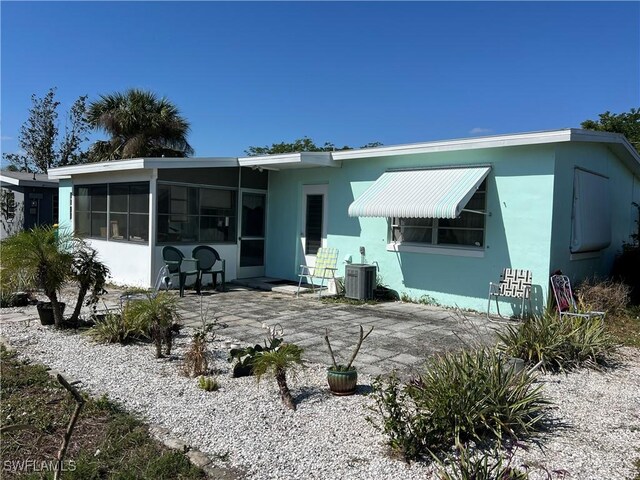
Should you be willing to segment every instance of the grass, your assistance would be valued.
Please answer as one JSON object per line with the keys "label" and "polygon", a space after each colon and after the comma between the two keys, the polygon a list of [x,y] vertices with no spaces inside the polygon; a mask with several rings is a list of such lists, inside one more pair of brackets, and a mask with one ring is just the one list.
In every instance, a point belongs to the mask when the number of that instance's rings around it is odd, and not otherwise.
{"label": "grass", "polygon": [[[183,453],[168,449],[150,437],[147,426],[106,399],[88,399],[73,433],[65,461],[63,479],[80,479],[84,480],[106,478],[133,479],[199,479],[206,478],[204,471],[193,466]],[[68,392],[47,374],[46,367],[24,363],[16,359],[14,354],[2,348],[0,354],[2,372],[0,413],[4,427],[10,425],[29,425],[29,428],[3,433],[0,438],[0,447],[3,468],[2,479],[26,478],[30,479],[53,478],[53,472],[37,471],[44,461],[54,463],[68,421],[75,405]]]}
{"label": "grass", "polygon": [[640,306],[632,306],[627,308],[624,312],[613,315],[607,315],[605,322],[607,331],[612,335],[616,342],[626,346],[640,348]]}

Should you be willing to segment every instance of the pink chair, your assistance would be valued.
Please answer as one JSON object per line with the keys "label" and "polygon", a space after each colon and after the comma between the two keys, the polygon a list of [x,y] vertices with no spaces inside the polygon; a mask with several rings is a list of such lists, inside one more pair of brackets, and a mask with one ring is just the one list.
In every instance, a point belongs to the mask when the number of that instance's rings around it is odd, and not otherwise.
{"label": "pink chair", "polygon": [[558,274],[551,276],[551,284],[555,299],[559,315],[562,316],[570,316],[588,318],[600,317],[604,320],[606,312],[595,311],[583,312],[585,313],[579,312],[573,294],[570,281],[566,275]]}

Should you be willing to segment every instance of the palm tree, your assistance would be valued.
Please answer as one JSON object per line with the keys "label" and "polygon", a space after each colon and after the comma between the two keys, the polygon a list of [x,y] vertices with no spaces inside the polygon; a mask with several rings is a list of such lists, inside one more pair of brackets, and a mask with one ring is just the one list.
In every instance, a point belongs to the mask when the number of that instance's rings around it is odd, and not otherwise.
{"label": "palm tree", "polygon": [[30,230],[21,232],[2,241],[1,245],[2,267],[17,277],[24,279],[35,286],[42,289],[51,302],[53,311],[56,328],[62,328],[64,323],[58,295],[66,280],[70,278],[73,260],[77,245],[77,239],[62,232],[58,233],[56,228],[39,226]]}
{"label": "palm tree", "polygon": [[154,93],[137,89],[130,89],[123,93],[118,92],[101,96],[100,100],[90,103],[87,112],[87,120],[92,127],[105,131],[111,138],[106,141],[98,141],[92,145],[89,154],[92,160],[97,161],[139,157],[184,157],[193,155],[194,151],[187,141],[187,135],[190,129],[189,123],[179,114],[178,108],[165,98],[158,98]]}
{"label": "palm tree", "polygon": [[281,399],[286,406],[295,411],[296,407],[295,403],[289,389],[286,378],[286,374],[288,370],[295,369],[298,365],[302,365],[301,355],[303,351],[302,348],[294,344],[282,344],[274,350],[261,352],[254,360],[253,367],[253,371],[259,381],[263,375],[267,374],[275,378],[279,388]]}

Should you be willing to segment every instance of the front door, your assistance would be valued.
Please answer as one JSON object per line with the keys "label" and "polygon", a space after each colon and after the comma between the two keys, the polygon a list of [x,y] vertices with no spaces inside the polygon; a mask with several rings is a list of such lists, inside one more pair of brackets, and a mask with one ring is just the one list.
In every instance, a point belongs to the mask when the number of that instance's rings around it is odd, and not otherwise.
{"label": "front door", "polygon": [[308,266],[314,266],[317,252],[319,248],[327,246],[327,213],[328,185],[303,185],[301,236],[301,245],[303,261],[302,263]]}
{"label": "front door", "polygon": [[266,221],[266,194],[261,192],[245,191],[241,191],[241,217],[239,243],[239,260],[237,272],[237,278],[244,278],[259,277],[264,276],[265,233]]}

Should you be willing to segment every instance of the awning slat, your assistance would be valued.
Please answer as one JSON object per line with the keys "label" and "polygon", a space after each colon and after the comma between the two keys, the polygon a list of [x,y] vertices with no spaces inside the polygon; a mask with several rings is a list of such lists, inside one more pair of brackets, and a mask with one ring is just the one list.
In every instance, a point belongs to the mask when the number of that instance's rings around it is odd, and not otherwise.
{"label": "awning slat", "polygon": [[390,217],[413,218],[457,218],[477,189],[490,171],[490,166],[477,167],[392,171],[386,172],[357,199],[349,206],[348,213],[350,217]]}

